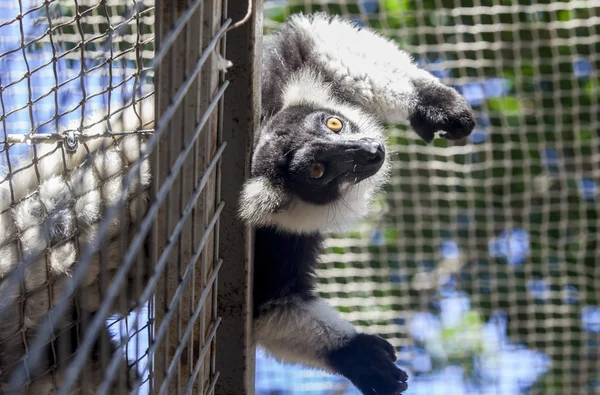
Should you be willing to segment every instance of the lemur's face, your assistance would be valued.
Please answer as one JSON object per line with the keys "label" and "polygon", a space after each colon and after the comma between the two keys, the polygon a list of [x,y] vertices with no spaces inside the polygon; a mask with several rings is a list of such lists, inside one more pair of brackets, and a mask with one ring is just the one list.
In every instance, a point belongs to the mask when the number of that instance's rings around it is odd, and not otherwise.
{"label": "lemur's face", "polygon": [[252,169],[252,177],[267,176],[274,185],[281,186],[288,192],[307,202],[317,205],[323,205],[333,203],[343,198],[344,191],[353,185],[357,184],[374,175],[381,169],[386,157],[384,142],[377,130],[361,131],[359,126],[339,113],[302,106],[295,106],[278,113],[265,128],[265,134],[261,136],[262,142],[256,149]]}
{"label": "lemur's face", "polygon": [[[244,188],[242,214],[251,223],[258,225],[270,225],[293,231],[307,232],[319,230],[332,231],[342,230],[366,213],[371,196],[384,182],[388,164],[382,127],[368,115],[347,108],[342,112],[305,105],[295,105],[286,108],[274,116],[262,127],[255,146],[250,180]],[[251,212],[243,212],[250,204]]]}

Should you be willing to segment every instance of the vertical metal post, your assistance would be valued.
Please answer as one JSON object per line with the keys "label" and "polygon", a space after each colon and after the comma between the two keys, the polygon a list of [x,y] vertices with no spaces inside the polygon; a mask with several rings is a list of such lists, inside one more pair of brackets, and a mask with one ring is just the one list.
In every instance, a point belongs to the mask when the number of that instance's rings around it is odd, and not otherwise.
{"label": "vertical metal post", "polygon": [[[216,388],[216,394],[238,395],[254,393],[254,366],[255,350],[252,344],[252,256],[253,239],[252,233],[242,224],[237,215],[239,193],[244,182],[248,175],[254,129],[258,125],[260,110],[260,47],[262,36],[262,1],[252,1],[252,15],[249,21],[228,33],[227,37],[226,58],[232,62],[233,66],[227,70],[226,77],[232,82],[225,95],[223,111],[223,140],[229,144],[222,162],[222,184],[221,195],[225,203],[220,225],[220,252],[224,262],[219,278],[218,287],[218,312],[222,319],[220,331],[217,335],[216,365],[220,375]],[[243,19],[248,8],[248,0],[230,0],[225,5],[228,17],[235,22]]]}
{"label": "vertical metal post", "polygon": [[[183,78],[183,60],[185,56],[180,45],[174,44],[156,70],[155,83],[156,94],[155,98],[156,108],[156,120],[160,119],[170,103]],[[181,144],[172,140],[181,129],[181,110],[178,110],[170,122],[169,131],[163,135],[157,147],[152,161],[153,169],[153,175],[154,197],[158,192],[162,181],[168,177],[171,164]],[[152,357],[153,375],[150,386],[152,395],[158,392],[166,380],[166,375],[177,340],[177,323],[174,319],[169,325],[167,333],[161,341],[154,339],[158,344],[157,352]],[[155,251],[152,255],[155,261],[151,264],[156,267],[157,259],[163,252],[168,242],[169,232],[179,213],[178,200],[170,196],[160,208],[154,228],[154,239],[151,244]],[[162,323],[168,310],[169,300],[172,296],[174,287],[178,280],[178,270],[176,262],[170,262],[158,282],[154,299],[154,312],[155,319],[154,336]],[[175,22],[185,8],[185,1],[160,0],[156,1],[156,15],[155,30],[157,50],[161,48],[163,38],[167,37]],[[177,388],[174,380],[169,383],[168,393],[175,393]]]}
{"label": "vertical metal post", "polygon": [[[225,27],[221,25],[223,8],[220,0],[158,0],[157,5],[156,39],[159,51],[168,40],[163,39],[176,31],[168,51],[157,68],[156,91],[157,119],[162,120],[169,111],[169,107],[176,108],[168,118],[168,125],[153,157],[155,193],[167,177],[176,177],[157,216],[153,245],[158,261],[167,262],[165,266],[154,263],[161,275],[157,283],[155,297],[155,340],[153,393],[181,394],[189,391],[207,393],[217,378],[213,369],[214,331],[220,326],[213,305],[217,272],[220,260],[214,243],[221,203],[217,195],[218,185],[218,157],[223,150],[219,139],[217,102],[226,86],[219,81],[214,45],[223,34]],[[185,155],[174,172],[175,167],[184,151]]]}

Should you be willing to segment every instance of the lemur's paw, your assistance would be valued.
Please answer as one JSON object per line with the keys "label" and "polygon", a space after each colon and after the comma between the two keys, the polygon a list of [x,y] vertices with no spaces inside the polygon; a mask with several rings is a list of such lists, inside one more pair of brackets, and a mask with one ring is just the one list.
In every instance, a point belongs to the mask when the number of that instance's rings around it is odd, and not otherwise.
{"label": "lemur's paw", "polygon": [[440,136],[450,140],[457,140],[465,137],[471,134],[475,126],[475,118],[472,110],[465,98],[452,88],[435,81],[425,80],[417,80],[414,84],[417,93],[417,97],[409,117],[410,122],[412,127],[419,136],[428,143],[432,141],[436,132],[441,131]]}
{"label": "lemur's paw", "polygon": [[345,346],[330,353],[328,359],[331,366],[338,372],[350,380],[363,394],[376,395],[398,395],[407,389],[407,374],[395,365],[396,357],[393,346],[387,341],[375,335],[359,334]]}

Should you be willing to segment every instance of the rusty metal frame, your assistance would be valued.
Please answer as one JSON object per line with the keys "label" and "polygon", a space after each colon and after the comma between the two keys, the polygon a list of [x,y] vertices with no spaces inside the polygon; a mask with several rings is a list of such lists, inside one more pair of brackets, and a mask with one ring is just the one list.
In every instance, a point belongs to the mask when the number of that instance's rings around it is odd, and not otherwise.
{"label": "rusty metal frame", "polygon": [[[221,220],[221,237],[220,244],[221,256],[225,262],[219,277],[218,312],[223,319],[221,329],[217,335],[217,369],[221,375],[217,387],[217,394],[237,395],[254,393],[254,369],[255,349],[252,343],[252,259],[253,233],[241,223],[237,214],[238,195],[243,183],[248,176],[253,142],[254,131],[259,122],[260,106],[260,84],[262,29],[262,1],[253,1],[251,5],[251,16],[247,22],[228,33],[227,38],[226,58],[234,64],[226,73],[231,82],[223,105],[223,140],[230,142],[229,152],[223,160],[221,194],[226,203]],[[247,14],[248,0],[229,0],[227,6],[227,15],[235,21],[242,20]]]}
{"label": "rusty metal frame", "polygon": [[[156,188],[166,179],[173,177],[173,159],[182,149],[191,154],[181,163],[180,178],[173,183],[171,201],[159,210],[153,234],[157,269],[163,272],[163,276],[154,276],[157,282],[155,301],[156,319],[153,350],[154,377],[150,393],[170,393],[193,392],[233,394],[253,393],[254,351],[251,340],[251,261],[252,241],[251,232],[237,218],[237,201],[240,189],[247,175],[254,129],[257,124],[259,100],[258,59],[260,2],[254,3],[251,20],[227,32],[233,21],[243,20],[248,0],[227,2],[211,1],[163,1],[157,4],[157,46],[160,51],[163,36],[173,33],[173,26],[181,32],[158,67],[156,83],[156,104],[158,119],[166,114],[170,116],[168,131],[158,144],[154,164]],[[173,99],[189,80],[189,89],[173,111]],[[225,72],[221,67],[224,58],[234,65]],[[197,137],[193,147],[188,143]]]}

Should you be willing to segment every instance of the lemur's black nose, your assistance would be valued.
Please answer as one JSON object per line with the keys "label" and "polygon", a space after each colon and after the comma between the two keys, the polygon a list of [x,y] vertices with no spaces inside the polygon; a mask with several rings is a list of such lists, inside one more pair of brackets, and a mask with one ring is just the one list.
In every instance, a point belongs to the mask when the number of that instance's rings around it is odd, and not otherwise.
{"label": "lemur's black nose", "polygon": [[343,164],[340,170],[345,170],[349,172],[348,174],[354,182],[359,182],[377,173],[383,164],[385,159],[385,148],[381,142],[371,138],[362,138],[358,140],[349,140],[345,142],[345,167]]}
{"label": "lemur's black nose", "polygon": [[363,138],[357,141],[356,158],[357,162],[361,162],[368,165],[374,165],[381,164],[385,157],[385,151],[383,145],[378,141],[373,139],[367,138]]}
{"label": "lemur's black nose", "polygon": [[362,138],[360,139],[336,139],[319,144],[316,149],[306,157],[311,159],[307,165],[306,174],[311,181],[323,184],[327,184],[333,181],[339,182],[346,180],[356,183],[374,175],[379,171],[385,160],[385,148],[382,142],[371,138]]}

